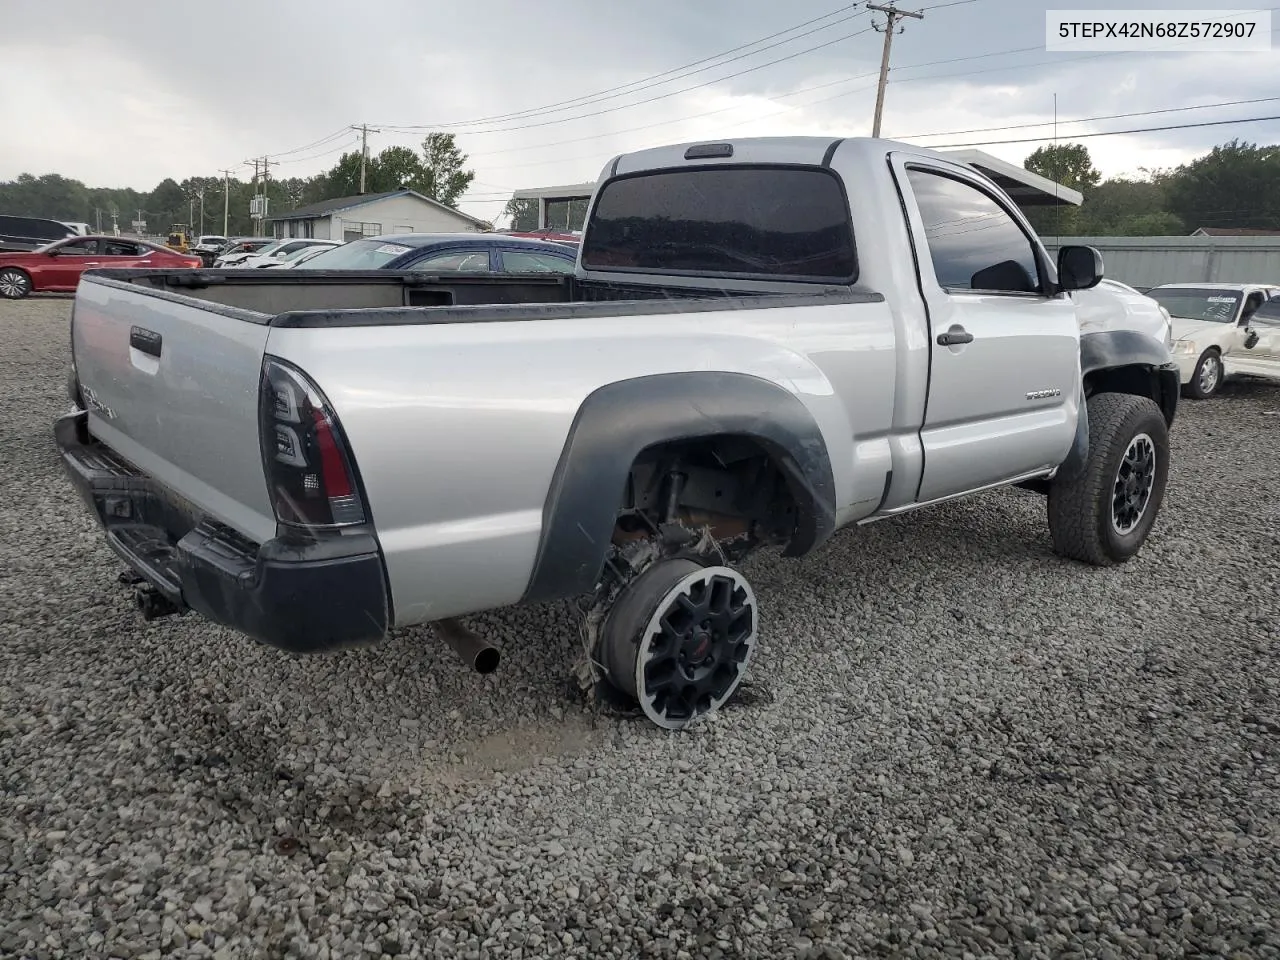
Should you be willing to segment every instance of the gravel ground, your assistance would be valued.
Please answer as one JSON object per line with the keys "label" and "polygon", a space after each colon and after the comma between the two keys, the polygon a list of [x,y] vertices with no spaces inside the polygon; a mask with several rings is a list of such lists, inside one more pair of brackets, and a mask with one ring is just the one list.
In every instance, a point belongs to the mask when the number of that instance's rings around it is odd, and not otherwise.
{"label": "gravel ground", "polygon": [[683,736],[589,712],[564,692],[575,632],[563,605],[508,611],[471,621],[505,644],[504,668],[487,678],[468,673],[426,629],[408,631],[378,650],[294,659],[189,617],[146,625],[136,618],[112,557],[59,471],[49,430],[62,407],[68,300],[0,302],[0,536],[9,558],[0,578],[0,949],[2,957],[521,957],[1186,956],[1280,957],[1280,605],[1276,590],[1280,386],[1238,381],[1213,402],[1184,404],[1174,432],[1174,470],[1165,510],[1143,555],[1122,569],[1101,572],[1052,557],[1040,497],[1010,490],[842,535],[818,554],[795,563],[762,556],[750,564],[768,629],[749,690],[713,722]]}

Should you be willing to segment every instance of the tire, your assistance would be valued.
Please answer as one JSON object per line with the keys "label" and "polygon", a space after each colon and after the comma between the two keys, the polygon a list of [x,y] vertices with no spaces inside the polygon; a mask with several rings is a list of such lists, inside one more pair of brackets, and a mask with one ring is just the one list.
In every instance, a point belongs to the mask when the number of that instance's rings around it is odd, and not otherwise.
{"label": "tire", "polygon": [[1062,556],[1096,566],[1109,566],[1125,562],[1138,553],[1147,538],[1161,506],[1167,484],[1170,456],[1167,424],[1159,407],[1150,398],[1104,391],[1088,399],[1090,445],[1086,463],[1071,475],[1058,477],[1051,483],[1048,498],[1048,519],[1054,550]]}
{"label": "tire", "polygon": [[685,558],[658,560],[624,588],[615,601],[602,630],[596,655],[613,687],[638,704],[647,718],[660,727],[676,731],[715,711],[731,699],[747,671],[755,653],[758,622],[755,595],[741,574],[727,566],[710,566]]}
{"label": "tire", "polygon": [[1190,381],[1184,388],[1184,395],[1193,399],[1206,399],[1215,394],[1221,385],[1224,374],[1223,362],[1220,352],[1215,348],[1211,348],[1203,353],[1199,359]]}
{"label": "tire", "polygon": [[22,299],[30,294],[32,286],[30,277],[25,271],[15,268],[0,269],[0,297],[15,300]]}

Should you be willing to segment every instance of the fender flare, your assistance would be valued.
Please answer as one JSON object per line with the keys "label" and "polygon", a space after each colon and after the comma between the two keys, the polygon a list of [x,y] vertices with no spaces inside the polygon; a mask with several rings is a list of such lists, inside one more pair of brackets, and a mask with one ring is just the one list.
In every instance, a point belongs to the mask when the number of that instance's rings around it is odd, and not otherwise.
{"label": "fender flare", "polygon": [[1131,330],[1099,331],[1080,335],[1081,380],[1080,385],[1080,408],[1074,440],[1067,457],[1059,468],[1059,475],[1072,475],[1083,467],[1088,457],[1090,440],[1084,384],[1089,376],[1103,371],[1124,368],[1140,368],[1157,381],[1157,399],[1167,423],[1171,425],[1175,415],[1179,393],[1179,373],[1167,348],[1148,335]]}
{"label": "fender flare", "polygon": [[583,595],[594,590],[604,565],[632,464],[643,450],[661,443],[725,435],[747,436],[763,446],[781,467],[798,505],[797,530],[784,555],[798,557],[824,542],[835,530],[835,481],[825,440],[811,413],[796,395],[769,381],[750,375],[721,372],[691,372],[645,376],[609,384],[589,394],[578,410],[556,466],[544,506],[541,534],[532,573],[522,601],[537,602]]}

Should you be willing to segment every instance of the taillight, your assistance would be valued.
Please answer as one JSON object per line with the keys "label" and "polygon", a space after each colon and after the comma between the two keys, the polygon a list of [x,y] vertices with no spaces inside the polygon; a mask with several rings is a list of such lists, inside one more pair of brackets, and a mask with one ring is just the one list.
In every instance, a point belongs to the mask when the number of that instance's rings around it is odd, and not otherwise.
{"label": "taillight", "polygon": [[260,432],[265,472],[276,516],[281,524],[298,527],[337,527],[365,523],[366,516],[352,462],[338,420],[324,395],[303,373],[285,361],[269,357],[264,360],[259,406]]}

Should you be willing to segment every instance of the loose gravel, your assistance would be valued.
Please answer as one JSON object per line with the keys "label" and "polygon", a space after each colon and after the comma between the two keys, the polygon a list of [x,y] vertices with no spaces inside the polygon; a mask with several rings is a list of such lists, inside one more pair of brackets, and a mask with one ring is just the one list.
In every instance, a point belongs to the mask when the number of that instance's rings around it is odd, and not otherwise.
{"label": "loose gravel", "polygon": [[0,957],[771,957],[1280,957],[1280,601],[1277,597],[1279,385],[1234,381],[1212,402],[1184,402],[1175,430],[1172,486],[1152,540],[1134,563],[1105,572],[1062,561],[1050,554],[1043,499],[1020,491],[1000,492],[839,535],[829,547],[799,562],[759,556],[748,567],[768,623],[751,685],[713,722],[681,735],[589,710],[565,692],[577,633],[564,604],[505,611],[471,620],[505,647],[504,667],[488,678],[468,673],[427,629],[408,630],[377,650],[295,659],[190,617],[143,624],[115,575],[120,569],[59,470],[49,424],[64,408],[68,299],[0,303],[0,540],[6,548],[0,595]]}

